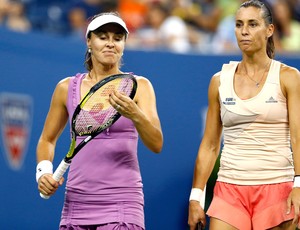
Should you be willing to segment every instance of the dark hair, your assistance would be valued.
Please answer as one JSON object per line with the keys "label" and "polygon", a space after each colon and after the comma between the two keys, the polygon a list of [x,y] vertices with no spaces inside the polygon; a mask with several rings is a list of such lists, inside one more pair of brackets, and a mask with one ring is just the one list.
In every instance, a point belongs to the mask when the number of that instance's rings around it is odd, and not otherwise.
{"label": "dark hair", "polygon": [[[85,54],[85,58],[84,65],[87,70],[90,71],[93,69],[93,64],[91,58],[91,52],[89,52],[89,49],[87,49]],[[107,15],[113,15],[119,17],[120,17],[119,13],[117,12],[106,12],[102,13],[95,15],[92,17],[88,19],[88,23],[89,23],[95,19],[96,18],[100,16]],[[87,36],[87,38],[90,38],[91,36],[91,31]],[[125,31],[124,32],[125,34]],[[120,65],[121,67],[121,64]]]}
{"label": "dark hair", "polygon": [[[258,0],[251,0],[245,2],[240,5],[240,8],[244,7],[245,8],[249,7],[253,7],[257,8],[261,10],[263,14],[262,16],[267,26],[271,24],[273,24],[273,18],[272,13],[269,7],[264,3]],[[268,57],[273,59],[275,55],[275,47],[274,42],[273,35],[269,37],[268,38],[266,50]]]}

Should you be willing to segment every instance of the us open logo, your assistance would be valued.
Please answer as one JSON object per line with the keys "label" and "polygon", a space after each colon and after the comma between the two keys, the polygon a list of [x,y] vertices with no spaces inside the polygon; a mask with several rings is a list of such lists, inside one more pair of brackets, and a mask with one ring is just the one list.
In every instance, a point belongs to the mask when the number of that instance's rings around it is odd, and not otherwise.
{"label": "us open logo", "polygon": [[0,122],[2,138],[2,147],[9,165],[12,169],[17,170],[21,168],[25,157],[28,145],[31,130],[32,112],[32,100],[30,96],[22,94],[2,93],[0,96]]}

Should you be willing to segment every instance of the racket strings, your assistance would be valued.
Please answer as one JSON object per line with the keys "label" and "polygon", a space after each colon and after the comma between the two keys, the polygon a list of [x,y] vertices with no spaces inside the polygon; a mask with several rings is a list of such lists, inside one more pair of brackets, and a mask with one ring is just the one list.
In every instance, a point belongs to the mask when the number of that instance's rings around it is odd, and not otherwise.
{"label": "racket strings", "polygon": [[102,87],[101,87],[96,91],[94,93],[82,106],[81,104],[81,110],[77,116],[76,121],[75,128],[75,132],[77,132],[80,136],[84,135],[88,135],[92,133],[97,132],[101,129],[102,130],[106,128],[114,119],[114,117],[118,115],[118,113],[115,109],[109,102],[109,97],[112,92],[116,90],[117,91],[123,93],[128,96],[131,94],[133,87],[133,81],[129,78],[118,78],[111,81]]}

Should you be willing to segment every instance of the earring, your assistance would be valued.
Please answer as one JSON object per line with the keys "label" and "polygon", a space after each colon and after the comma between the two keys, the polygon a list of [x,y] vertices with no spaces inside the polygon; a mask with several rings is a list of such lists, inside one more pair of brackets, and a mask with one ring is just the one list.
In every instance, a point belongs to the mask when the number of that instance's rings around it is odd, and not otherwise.
{"label": "earring", "polygon": [[88,48],[88,53],[91,53],[91,48]]}

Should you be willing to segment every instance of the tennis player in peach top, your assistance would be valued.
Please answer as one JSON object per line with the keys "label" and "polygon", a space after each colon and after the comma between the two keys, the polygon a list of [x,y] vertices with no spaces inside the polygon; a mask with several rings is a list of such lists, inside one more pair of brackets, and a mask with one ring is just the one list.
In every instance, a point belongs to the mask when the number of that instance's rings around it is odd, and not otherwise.
{"label": "tennis player in peach top", "polygon": [[[208,91],[209,101],[205,132],[200,146],[195,164],[194,175],[189,205],[189,215],[188,222],[190,229],[194,230],[199,222],[204,226],[206,225],[206,217],[203,208],[200,204],[205,186],[221,150],[220,166],[214,192],[214,196],[207,213],[210,218],[210,230],[230,230],[237,229],[244,230],[281,229],[290,230],[299,227],[300,191],[300,115],[299,111],[300,95],[300,74],[297,69],[274,60],[274,47],[273,36],[274,28],[271,12],[268,7],[258,0],[252,0],[242,3],[236,14],[235,35],[242,54],[242,60],[223,65],[222,70],[212,77]],[[224,134],[224,142],[221,149],[221,143],[222,130]]]}

